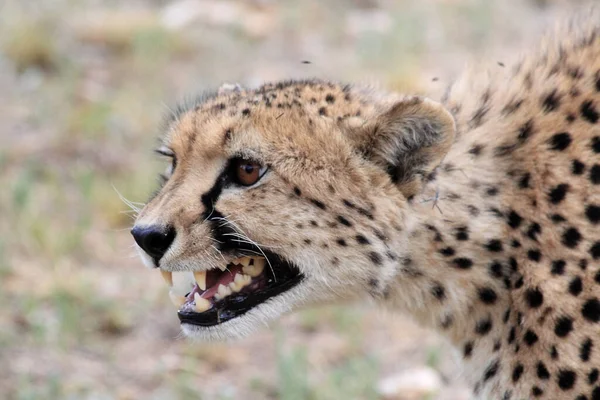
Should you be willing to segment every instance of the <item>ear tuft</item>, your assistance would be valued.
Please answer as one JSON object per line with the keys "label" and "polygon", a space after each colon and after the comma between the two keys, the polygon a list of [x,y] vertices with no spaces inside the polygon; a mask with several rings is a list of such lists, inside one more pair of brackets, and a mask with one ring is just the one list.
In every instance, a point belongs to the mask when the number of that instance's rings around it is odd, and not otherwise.
{"label": "ear tuft", "polygon": [[454,140],[456,132],[455,122],[452,116],[441,104],[428,99],[417,97],[413,97],[397,102],[387,111],[365,125],[357,138],[361,152],[370,160],[387,171],[392,181],[396,184],[407,198],[422,191],[424,178],[434,171],[448,152]]}

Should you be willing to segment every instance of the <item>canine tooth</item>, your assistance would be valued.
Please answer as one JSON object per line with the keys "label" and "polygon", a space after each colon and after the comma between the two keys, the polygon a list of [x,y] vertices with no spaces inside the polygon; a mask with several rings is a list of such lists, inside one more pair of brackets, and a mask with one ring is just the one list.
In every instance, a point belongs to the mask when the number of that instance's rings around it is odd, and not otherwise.
{"label": "canine tooth", "polygon": [[172,287],[173,285],[173,281],[172,272],[163,270],[161,269],[160,271],[163,278],[169,287]]}
{"label": "canine tooth", "polygon": [[195,271],[194,273],[194,277],[196,282],[201,290],[206,290],[206,271]]}
{"label": "canine tooth", "polygon": [[203,298],[198,294],[200,293],[194,293],[194,304],[195,302],[194,310],[199,313],[201,313],[207,310],[211,307],[211,302],[208,300]]}
{"label": "canine tooth", "polygon": [[169,296],[171,301],[175,306],[179,308],[180,307],[186,302],[186,297],[175,294],[171,289],[169,292]]}
{"label": "canine tooth", "polygon": [[218,267],[221,271],[225,271],[227,269],[227,265],[219,265]]}

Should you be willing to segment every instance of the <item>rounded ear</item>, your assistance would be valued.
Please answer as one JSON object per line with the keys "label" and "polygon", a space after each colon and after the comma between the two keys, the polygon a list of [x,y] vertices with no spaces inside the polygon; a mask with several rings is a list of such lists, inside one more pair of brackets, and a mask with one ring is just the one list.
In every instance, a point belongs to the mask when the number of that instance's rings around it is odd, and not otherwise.
{"label": "rounded ear", "polygon": [[454,141],[456,130],[454,118],[441,104],[428,99],[417,97],[411,97],[397,102],[385,112],[368,121],[359,128],[353,129],[350,135],[360,152],[366,158],[385,169],[393,181],[407,198],[422,191],[424,178],[431,173],[442,161]]}

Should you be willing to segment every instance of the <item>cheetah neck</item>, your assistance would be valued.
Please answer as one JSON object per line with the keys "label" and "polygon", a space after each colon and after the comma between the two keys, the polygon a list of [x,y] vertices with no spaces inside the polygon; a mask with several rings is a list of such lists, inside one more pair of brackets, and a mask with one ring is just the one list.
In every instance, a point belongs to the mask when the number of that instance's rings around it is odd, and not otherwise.
{"label": "cheetah neck", "polygon": [[467,378],[478,391],[480,385],[487,394],[491,389],[499,390],[500,382],[491,382],[500,359],[513,356],[506,347],[506,339],[509,335],[507,321],[515,316],[511,315],[511,253],[511,243],[505,239],[505,222],[502,192],[507,190],[497,180],[500,165],[495,165],[490,158],[472,154],[478,144],[477,135],[464,132],[437,170],[430,176],[422,194],[411,200],[407,220],[407,229],[403,234],[407,249],[388,299],[388,304],[394,309],[409,313],[422,325],[436,330],[448,339],[459,352],[466,366]]}

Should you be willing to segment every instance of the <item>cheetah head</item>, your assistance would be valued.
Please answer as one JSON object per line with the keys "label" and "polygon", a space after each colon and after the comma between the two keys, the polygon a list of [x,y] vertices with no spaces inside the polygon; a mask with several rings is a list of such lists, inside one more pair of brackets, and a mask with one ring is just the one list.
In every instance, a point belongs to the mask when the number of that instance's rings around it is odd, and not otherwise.
{"label": "cheetah head", "polygon": [[410,244],[406,229],[410,219],[409,198],[419,192],[424,176],[432,172],[447,152],[455,136],[454,119],[442,105],[427,99],[386,95],[321,81],[301,81],[265,85],[255,90],[229,88],[200,98],[178,109],[168,122],[158,152],[172,161],[162,179],[161,187],[140,212],[132,231],[142,260],[149,267],[159,269],[170,286],[176,276],[186,273],[195,277],[181,293],[171,293],[185,335],[204,339],[222,339],[241,336],[289,311],[312,304],[345,301],[368,297],[386,297],[378,282],[393,279],[393,268]]}

